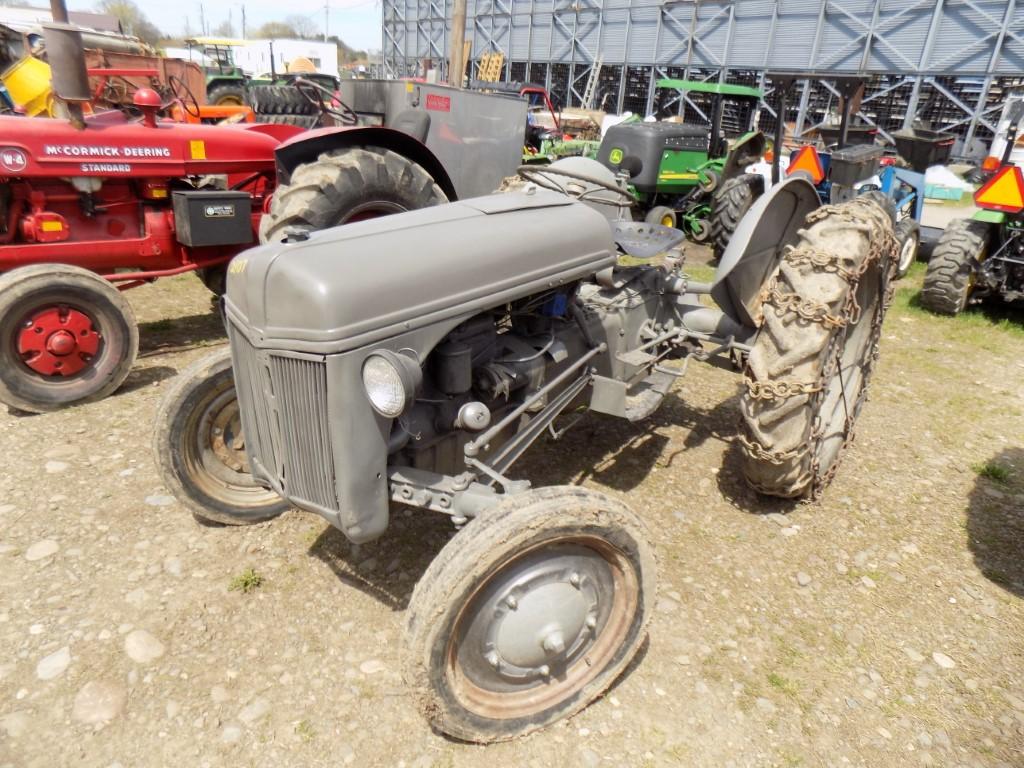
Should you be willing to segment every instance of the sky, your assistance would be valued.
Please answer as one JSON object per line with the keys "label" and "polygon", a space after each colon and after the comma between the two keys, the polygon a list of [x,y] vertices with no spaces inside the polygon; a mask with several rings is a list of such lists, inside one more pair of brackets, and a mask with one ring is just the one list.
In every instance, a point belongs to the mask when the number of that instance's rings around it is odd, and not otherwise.
{"label": "sky", "polygon": [[[241,8],[245,6],[247,29],[252,30],[269,21],[283,21],[288,15],[308,15],[322,32],[324,21],[324,0],[248,0],[244,3],[220,0],[207,0],[203,5],[208,27],[212,28],[228,18],[229,11],[236,30],[240,31]],[[353,48],[379,50],[381,46],[381,6],[379,0],[329,0],[328,34],[335,34]],[[184,33],[186,16],[193,34],[199,34],[200,4],[197,0],[181,0],[175,3],[164,0],[134,0],[150,21],[167,34],[180,35]],[[96,0],[68,0],[68,8],[74,10],[94,10]]]}

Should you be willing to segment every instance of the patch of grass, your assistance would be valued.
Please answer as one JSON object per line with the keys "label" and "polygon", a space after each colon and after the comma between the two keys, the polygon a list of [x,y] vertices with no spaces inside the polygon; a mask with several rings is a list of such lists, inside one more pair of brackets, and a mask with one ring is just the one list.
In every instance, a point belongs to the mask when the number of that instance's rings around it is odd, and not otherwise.
{"label": "patch of grass", "polygon": [[304,719],[295,726],[294,732],[305,742],[309,744],[316,736],[316,732],[311,723],[308,720]]}
{"label": "patch of grass", "polygon": [[789,697],[794,699],[798,699],[799,690],[796,684],[779,674],[772,672],[767,675],[767,682],[775,689]]}
{"label": "patch of grass", "polygon": [[973,466],[972,468],[979,477],[985,478],[999,484],[1004,485],[1008,484],[1011,476],[1011,471],[1006,467],[993,461],[989,461],[984,463]]}
{"label": "patch of grass", "polygon": [[255,590],[261,586],[263,582],[263,576],[250,567],[233,578],[229,586],[230,591],[240,591],[247,594]]}

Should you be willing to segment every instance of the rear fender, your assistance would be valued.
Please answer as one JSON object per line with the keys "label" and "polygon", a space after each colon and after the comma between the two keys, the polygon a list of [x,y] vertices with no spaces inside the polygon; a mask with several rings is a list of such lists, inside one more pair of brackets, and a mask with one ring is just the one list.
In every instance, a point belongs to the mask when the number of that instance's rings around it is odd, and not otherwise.
{"label": "rear fender", "polygon": [[756,200],[741,221],[722,257],[711,291],[712,297],[725,314],[737,323],[748,328],[759,328],[763,317],[762,306],[764,287],[777,271],[786,246],[795,244],[798,239],[798,232],[805,224],[806,216],[821,205],[816,189],[809,181],[793,176],[777,185]]}
{"label": "rear fender", "polygon": [[1001,225],[1005,223],[1007,219],[1007,214],[1003,212],[993,210],[979,209],[972,215],[972,220],[988,224]]}
{"label": "rear fender", "polygon": [[428,147],[405,133],[384,127],[337,127],[307,131],[283,142],[275,152],[279,183],[288,183],[292,172],[301,164],[314,161],[321,153],[354,147],[378,147],[395,152],[418,164],[428,172],[451,202],[458,199],[454,186],[445,168]]}
{"label": "rear fender", "polygon": [[760,160],[764,154],[766,147],[766,137],[761,131],[752,131],[740,137],[730,150],[722,171],[723,180],[742,173],[744,168]]}

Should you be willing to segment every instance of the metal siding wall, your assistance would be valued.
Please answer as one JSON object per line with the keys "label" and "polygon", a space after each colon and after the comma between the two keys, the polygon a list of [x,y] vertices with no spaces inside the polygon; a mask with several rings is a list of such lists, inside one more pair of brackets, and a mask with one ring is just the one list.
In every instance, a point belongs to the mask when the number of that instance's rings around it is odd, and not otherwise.
{"label": "metal siding wall", "polygon": [[[731,69],[761,68],[767,51],[770,68],[796,69],[828,63],[833,69],[859,70],[864,41],[854,43],[870,23],[875,0],[778,0],[779,18],[774,41],[768,39],[774,0],[734,0],[735,23],[733,42],[726,66]],[[469,23],[470,40],[494,39],[510,59],[547,60],[552,39],[551,60],[568,63],[573,59],[572,29],[584,28],[578,41],[596,54],[600,7],[596,1],[574,5],[565,0],[538,0],[532,4],[518,0],[511,23],[506,9],[493,0],[468,0],[467,18],[481,17],[481,27]],[[685,62],[693,4],[656,0],[605,0],[603,19],[606,30],[599,44],[605,63],[668,66]],[[945,0],[944,12],[934,39],[931,54],[921,68],[927,74],[985,75],[1007,0],[972,0],[981,13],[965,0]],[[934,6],[914,0],[881,0],[875,37],[866,70],[879,73],[913,72],[923,56]],[[382,22],[394,40],[384,37],[385,58],[415,60],[432,55],[425,32],[431,22],[440,22],[428,0],[399,0],[385,3]],[[718,67],[728,38],[728,2],[707,0],[699,7],[700,45],[694,45],[693,66]],[[1010,21],[1014,34],[1007,35],[994,75],[1017,75],[1024,64],[1024,3],[1019,0],[1017,18]],[[823,1],[827,8],[816,60],[812,63],[810,53]],[[628,51],[625,40],[627,15],[633,16]],[[660,9],[666,10],[660,41],[657,32]],[[553,28],[552,9],[568,29]],[[450,4],[443,1],[436,6],[448,13]],[[850,12],[861,24],[840,11]],[[719,12],[722,17],[708,23]]]}

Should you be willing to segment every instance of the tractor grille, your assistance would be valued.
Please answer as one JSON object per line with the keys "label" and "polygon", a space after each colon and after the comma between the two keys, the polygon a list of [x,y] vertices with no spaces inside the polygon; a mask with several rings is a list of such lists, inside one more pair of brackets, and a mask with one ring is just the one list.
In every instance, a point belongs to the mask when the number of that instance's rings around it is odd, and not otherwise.
{"label": "tractor grille", "polygon": [[331,510],[338,508],[335,486],[334,461],[328,430],[326,365],[322,358],[312,356],[300,357],[256,349],[240,331],[232,327],[230,337],[237,379],[236,387],[248,452],[267,472],[288,498],[301,506],[305,504]]}

